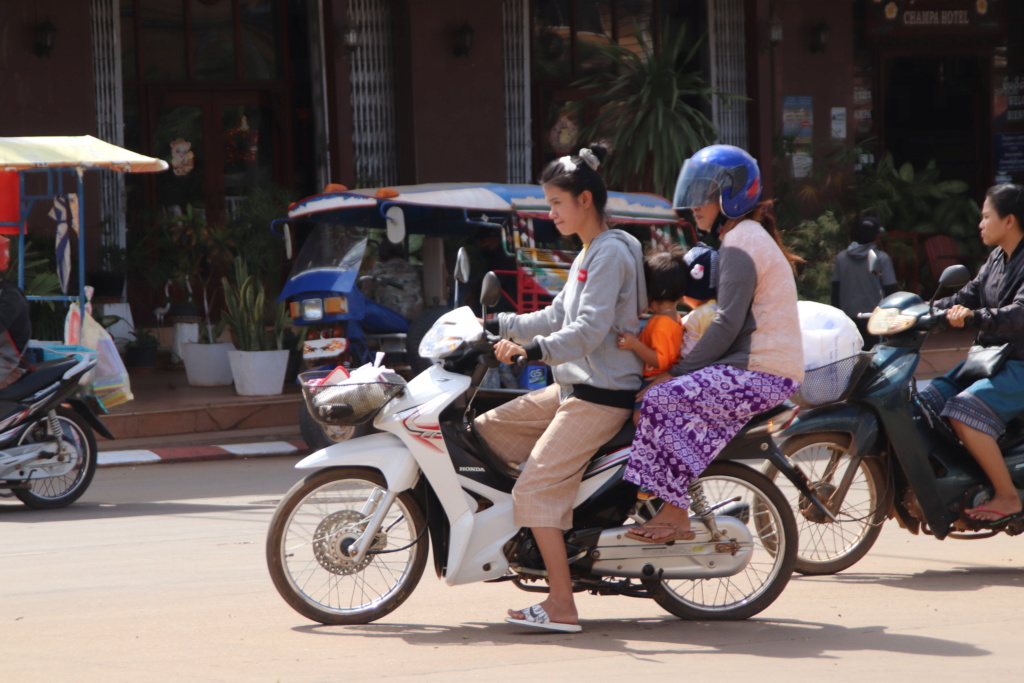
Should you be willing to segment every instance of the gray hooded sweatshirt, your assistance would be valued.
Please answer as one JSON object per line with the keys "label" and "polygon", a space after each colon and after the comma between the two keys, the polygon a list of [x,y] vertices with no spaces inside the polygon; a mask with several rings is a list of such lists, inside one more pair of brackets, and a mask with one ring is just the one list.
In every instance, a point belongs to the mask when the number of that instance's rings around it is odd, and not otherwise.
{"label": "gray hooded sweatshirt", "polygon": [[[854,242],[845,250],[836,255],[832,281],[839,284],[838,306],[851,318],[856,319],[857,313],[870,313],[883,297],[883,287],[894,287],[897,283],[892,262],[889,256],[871,242],[863,244]],[[869,267],[868,256],[872,249],[877,255],[874,270]]]}
{"label": "gray hooded sweatshirt", "polygon": [[573,261],[566,285],[549,306],[537,312],[525,314],[502,313],[498,315],[501,335],[523,345],[533,342],[539,346],[542,360],[553,367],[554,380],[563,388],[579,383],[610,390],[637,390],[640,386],[643,363],[634,351],[617,349],[617,337],[620,332],[639,333],[639,317],[647,305],[642,248],[638,240],[623,231],[610,229],[598,235]]}

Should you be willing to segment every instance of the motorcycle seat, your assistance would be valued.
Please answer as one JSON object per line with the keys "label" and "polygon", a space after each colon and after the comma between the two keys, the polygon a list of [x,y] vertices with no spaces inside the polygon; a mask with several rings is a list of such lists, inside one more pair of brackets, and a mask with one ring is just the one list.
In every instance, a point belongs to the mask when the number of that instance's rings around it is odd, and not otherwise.
{"label": "motorcycle seat", "polygon": [[636,431],[637,430],[630,416],[624,424],[622,428],[607,442],[599,448],[592,458],[597,458],[603,455],[631,445]]}
{"label": "motorcycle seat", "polygon": [[1016,418],[1011,420],[1007,423],[1005,432],[998,440],[998,445],[1004,454],[1008,451],[1024,442],[1024,419],[1020,418]]}
{"label": "motorcycle seat", "polygon": [[47,386],[61,379],[66,372],[77,364],[77,360],[56,360],[38,364],[20,379],[8,387],[0,391],[0,401],[19,401],[33,394]]}

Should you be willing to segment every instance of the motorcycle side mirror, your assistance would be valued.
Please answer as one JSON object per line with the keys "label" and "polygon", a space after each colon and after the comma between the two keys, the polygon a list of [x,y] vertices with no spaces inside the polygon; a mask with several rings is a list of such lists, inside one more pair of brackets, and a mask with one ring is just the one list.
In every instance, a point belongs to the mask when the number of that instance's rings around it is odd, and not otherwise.
{"label": "motorcycle side mirror", "polygon": [[963,264],[958,264],[947,267],[941,274],[938,281],[938,286],[935,293],[929,302],[929,311],[931,312],[933,304],[940,291],[950,289],[958,289],[970,282],[971,278],[970,271]]}
{"label": "motorcycle side mirror", "polygon": [[394,244],[398,244],[403,242],[406,236],[406,227],[403,210],[400,206],[392,205],[385,212],[385,218],[387,219],[386,234],[389,241]]}
{"label": "motorcycle side mirror", "polygon": [[958,264],[946,268],[939,277],[939,287],[944,289],[955,288],[960,288],[967,284],[971,279],[970,272],[966,266]]}
{"label": "motorcycle side mirror", "polygon": [[457,253],[456,261],[454,271],[454,277],[457,282],[464,284],[468,283],[470,278],[470,263],[468,255],[464,247],[460,247]]}
{"label": "motorcycle side mirror", "polygon": [[492,272],[487,272],[482,280],[480,302],[482,306],[489,308],[496,306],[499,302],[501,297],[501,285],[497,276]]}

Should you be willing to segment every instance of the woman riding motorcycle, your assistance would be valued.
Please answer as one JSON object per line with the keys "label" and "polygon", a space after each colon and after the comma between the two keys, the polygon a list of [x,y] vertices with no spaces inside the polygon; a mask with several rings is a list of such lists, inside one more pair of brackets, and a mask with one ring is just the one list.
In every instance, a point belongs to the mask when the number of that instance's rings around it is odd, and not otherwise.
{"label": "woman riding motorcycle", "polygon": [[1024,415],[1024,250],[1021,245],[1024,234],[1024,186],[1003,183],[987,190],[979,226],[981,239],[986,246],[995,246],[976,277],[954,295],[935,302],[936,308],[947,309],[947,320],[954,327],[972,327],[979,330],[975,345],[992,348],[1008,343],[1006,363],[989,377],[965,376],[961,373],[962,363],[945,375],[934,380],[920,392],[921,399],[933,410],[947,419],[964,445],[981,466],[994,487],[994,496],[983,505],[965,511],[967,515],[981,526],[998,526],[1022,515],[1022,505],[997,442],[1011,419]]}

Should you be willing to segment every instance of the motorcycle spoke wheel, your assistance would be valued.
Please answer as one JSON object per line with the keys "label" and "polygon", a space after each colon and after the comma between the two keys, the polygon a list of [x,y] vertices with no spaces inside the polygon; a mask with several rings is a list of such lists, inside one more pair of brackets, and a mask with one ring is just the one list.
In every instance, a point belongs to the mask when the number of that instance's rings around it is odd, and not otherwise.
{"label": "motorcycle spoke wheel", "polygon": [[[875,457],[861,460],[854,473],[850,485],[837,510],[830,504],[838,523],[828,519],[802,495],[792,483],[770,464],[765,467],[765,474],[777,484],[787,498],[795,514],[800,539],[795,570],[804,575],[824,575],[837,573],[855,564],[868,552],[878,538],[889,509],[886,480],[883,470]],[[853,463],[848,453],[850,438],[847,434],[820,434],[796,437],[783,443],[783,451],[807,477],[812,487],[824,502],[837,490]]]}
{"label": "motorcycle spoke wheel", "polygon": [[[71,469],[60,476],[32,479],[30,489],[14,489],[13,493],[25,504],[36,509],[52,509],[64,507],[74,502],[85,492],[94,476],[97,464],[97,446],[92,431],[74,411],[59,406],[55,411],[62,430],[63,457],[70,461]],[[18,440],[18,445],[37,443],[56,443],[50,427],[49,418],[44,414],[29,426]]]}
{"label": "motorcycle spoke wheel", "polygon": [[386,491],[386,483],[378,471],[361,468],[333,468],[312,473],[289,491],[274,513],[268,535],[266,552],[269,571],[279,594],[299,613],[317,622],[337,625],[370,623],[392,612],[409,596],[421,577],[428,554],[424,517],[418,504],[409,492],[401,493],[388,511],[367,555],[360,562],[354,562],[342,551],[360,536],[374,497]]}
{"label": "motorcycle spoke wheel", "polygon": [[[713,462],[700,477],[708,504],[712,506],[739,498],[738,508],[750,510],[744,521],[754,539],[750,563],[737,574],[728,577],[691,580],[667,580],[645,582],[654,593],[656,602],[675,616],[695,620],[737,620],[749,618],[764,610],[778,598],[791,577],[796,556],[796,524],[786,500],[774,485],[762,474],[746,466],[730,462]],[[694,526],[701,523],[694,517]]]}

